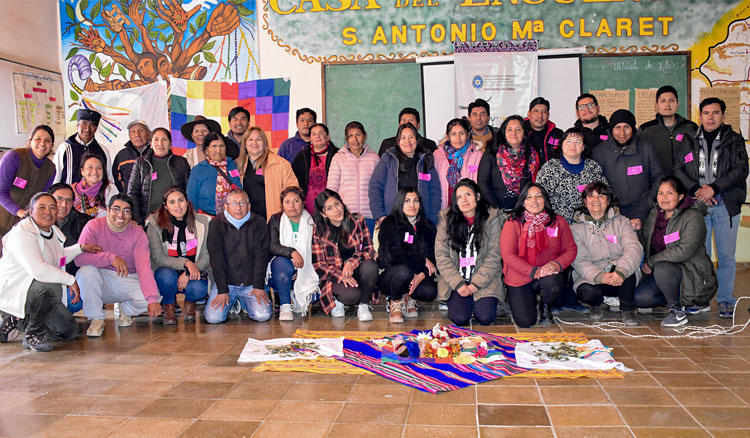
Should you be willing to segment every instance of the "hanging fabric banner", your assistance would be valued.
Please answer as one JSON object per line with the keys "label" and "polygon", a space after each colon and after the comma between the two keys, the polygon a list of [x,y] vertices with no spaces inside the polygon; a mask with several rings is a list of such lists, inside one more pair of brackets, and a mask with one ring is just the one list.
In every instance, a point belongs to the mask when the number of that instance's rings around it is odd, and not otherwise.
{"label": "hanging fabric banner", "polygon": [[490,124],[498,127],[505,117],[515,114],[526,114],[529,102],[537,95],[538,77],[538,42],[534,40],[520,41],[481,42],[477,43],[454,43],[454,58],[456,85],[456,117],[464,117],[467,113],[468,105],[476,99],[481,98],[487,101],[490,107]]}

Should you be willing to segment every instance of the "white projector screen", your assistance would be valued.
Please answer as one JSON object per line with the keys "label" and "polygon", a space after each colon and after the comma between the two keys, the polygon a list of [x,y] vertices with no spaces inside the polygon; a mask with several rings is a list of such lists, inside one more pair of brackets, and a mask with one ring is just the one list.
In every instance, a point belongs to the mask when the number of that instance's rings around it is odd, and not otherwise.
{"label": "white projector screen", "polygon": [[[574,107],[576,98],[580,95],[581,86],[580,69],[580,54],[575,54],[567,55],[539,56],[539,94],[551,102],[550,119],[563,131],[572,126],[576,119]],[[422,62],[423,107],[424,111],[422,124],[425,129],[425,135],[436,142],[443,138],[447,122],[456,116],[453,111],[455,107],[455,78],[453,60],[431,63],[427,59]],[[493,115],[491,125],[498,128],[500,117],[509,115]]]}

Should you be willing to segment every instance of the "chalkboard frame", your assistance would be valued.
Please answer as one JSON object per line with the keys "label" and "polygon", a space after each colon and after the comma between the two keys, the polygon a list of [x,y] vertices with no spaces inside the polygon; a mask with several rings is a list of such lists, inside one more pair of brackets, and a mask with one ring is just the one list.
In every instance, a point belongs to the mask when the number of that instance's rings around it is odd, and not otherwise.
{"label": "chalkboard frame", "polygon": [[[607,53],[588,53],[582,54],[580,66],[581,68],[581,88],[582,92],[586,92],[584,86],[585,77],[584,72],[584,59],[589,58],[605,58],[628,57],[654,57],[658,56],[662,57],[671,56],[686,56],[685,78],[687,94],[686,97],[679,96],[679,102],[685,102],[686,111],[683,116],[688,120],[692,120],[691,111],[692,94],[691,85],[691,71],[692,67],[690,51],[672,51],[670,52],[629,52]],[[634,93],[635,87],[630,88]]]}

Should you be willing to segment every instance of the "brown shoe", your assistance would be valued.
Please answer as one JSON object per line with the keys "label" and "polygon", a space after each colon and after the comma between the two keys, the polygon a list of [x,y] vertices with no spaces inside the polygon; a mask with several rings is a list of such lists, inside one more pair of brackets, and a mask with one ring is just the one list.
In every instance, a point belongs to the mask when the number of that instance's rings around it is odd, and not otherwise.
{"label": "brown shoe", "polygon": [[389,317],[389,323],[402,323],[404,322],[402,306],[403,302],[401,300],[395,301],[397,300],[390,300]]}
{"label": "brown shoe", "polygon": [[191,322],[195,320],[195,304],[196,303],[192,302],[185,301],[182,308],[185,322]]}
{"label": "brown shoe", "polygon": [[174,303],[163,306],[164,315],[163,318],[163,325],[172,325],[176,324],[175,307]]}

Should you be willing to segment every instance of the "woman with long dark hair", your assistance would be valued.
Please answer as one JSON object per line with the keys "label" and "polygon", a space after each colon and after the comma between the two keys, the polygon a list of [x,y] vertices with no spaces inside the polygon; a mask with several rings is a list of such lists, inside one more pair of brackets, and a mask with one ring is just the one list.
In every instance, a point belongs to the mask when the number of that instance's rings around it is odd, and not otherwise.
{"label": "woman with long dark hair", "polygon": [[627,325],[637,325],[634,296],[637,280],[635,275],[642,257],[643,249],[629,219],[620,214],[613,191],[603,182],[593,182],[585,187],[582,193],[583,205],[575,215],[575,222],[571,228],[578,250],[573,266],[573,274],[574,288],[579,299],[590,306],[589,316],[593,320],[603,319],[604,314],[604,296],[615,296],[619,298],[623,321]]}
{"label": "woman with long dark hair", "polygon": [[325,189],[315,198],[315,213],[314,217],[315,229],[312,242],[312,262],[319,277],[321,300],[324,311],[335,317],[344,317],[344,305],[358,305],[358,317],[360,321],[372,321],[372,315],[368,307],[369,298],[378,280],[378,264],[373,260],[374,252],[370,235],[363,217],[357,213],[350,213],[338,194],[331,190]]}
{"label": "woman with long dark hair", "polygon": [[147,218],[146,230],[149,240],[151,263],[158,289],[162,298],[161,303],[164,309],[164,325],[176,324],[175,311],[175,298],[177,293],[185,293],[185,299],[183,310],[185,322],[195,321],[195,302],[205,297],[208,291],[207,275],[210,267],[207,240],[209,220],[205,215],[196,214],[183,187],[173,186],[164,191],[161,207]]}
{"label": "woman with long dark hair", "polygon": [[522,117],[518,115],[512,115],[504,120],[499,131],[500,136],[497,149],[485,150],[480,163],[477,181],[483,196],[492,207],[508,212],[513,209],[519,196],[521,189],[530,182],[534,182],[540,166],[540,161],[537,151],[532,147],[526,144]]}
{"label": "woman with long dark hair", "polygon": [[107,206],[110,199],[118,193],[116,186],[109,181],[108,174],[101,155],[86,152],[82,157],[80,170],[82,177],[80,181],[73,184],[72,187],[75,195],[74,208],[78,211],[94,218],[106,216]]}
{"label": "woman with long dark hair", "polygon": [[473,314],[477,321],[483,325],[489,325],[495,320],[497,312],[497,304],[503,293],[503,282],[499,281],[502,263],[499,245],[500,231],[506,216],[490,206],[480,194],[478,185],[470,179],[462,179],[454,188],[449,208],[441,212],[436,239],[435,250],[436,265],[441,275],[438,282],[439,299],[447,301],[449,318],[455,325],[467,325]]}
{"label": "woman with long dark hair", "polygon": [[434,300],[437,294],[435,256],[434,252],[436,231],[434,224],[426,218],[420,195],[416,189],[410,186],[399,189],[392,213],[381,222],[379,236],[378,263],[383,272],[378,283],[380,290],[390,296],[389,319],[391,323],[403,323],[405,316],[412,318],[418,317],[417,301],[429,302]]}
{"label": "woman with long dark hair", "polygon": [[371,176],[368,189],[370,209],[374,218],[379,221],[392,211],[398,190],[403,187],[415,187],[419,192],[424,202],[425,214],[433,223],[437,223],[437,217],[440,210],[441,192],[439,177],[434,162],[434,158],[431,152],[425,153],[417,147],[419,137],[416,128],[408,122],[399,126],[396,137],[397,145],[390,148],[384,153]]}
{"label": "woman with long dark hair", "polygon": [[504,225],[500,240],[501,254],[504,262],[503,267],[512,315],[516,324],[523,328],[529,327],[537,321],[536,294],[540,295],[539,308],[540,312],[539,325],[548,325],[552,323],[551,306],[563,291],[566,277],[563,272],[573,261],[576,255],[576,247],[569,226],[563,217],[555,214],[546,191],[540,184],[529,183],[521,191],[510,218]]}
{"label": "woman with long dark hair", "polygon": [[441,208],[446,208],[454,187],[461,178],[468,178],[477,182],[478,170],[482,155],[483,145],[472,140],[471,127],[468,121],[464,119],[454,118],[446,126],[445,142],[438,147],[433,153],[435,160],[435,165],[441,182]]}

